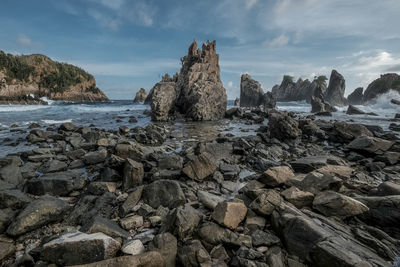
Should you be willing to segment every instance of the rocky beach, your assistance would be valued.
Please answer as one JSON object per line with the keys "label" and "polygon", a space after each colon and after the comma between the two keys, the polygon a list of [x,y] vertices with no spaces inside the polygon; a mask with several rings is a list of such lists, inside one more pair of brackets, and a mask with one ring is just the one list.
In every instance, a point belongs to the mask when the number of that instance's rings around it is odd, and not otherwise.
{"label": "rocky beach", "polygon": [[[76,113],[71,121],[49,123],[39,119],[23,126],[18,120],[1,129],[1,146],[10,148],[10,142],[22,150],[8,151],[0,160],[0,266],[266,266],[274,267],[331,266],[398,266],[400,252],[400,114],[376,114],[363,104],[373,100],[376,106],[383,99],[396,110],[397,85],[398,75],[384,75],[369,86],[367,90],[357,89],[346,99],[344,77],[334,69],[327,84],[327,77],[316,77],[314,81],[295,81],[289,75],[269,93],[263,90],[260,83],[247,74],[242,75],[239,101],[228,103],[225,89],[220,78],[219,56],[216,52],[216,42],[207,42],[199,49],[195,40],[183,58],[181,71],[171,76],[167,74],[147,93],[141,89],[134,100],[145,104],[102,103],[94,113],[113,105],[109,111],[82,119],[88,110]],[[300,101],[307,111],[290,110],[288,101]],[[59,107],[78,109],[82,104]]]}

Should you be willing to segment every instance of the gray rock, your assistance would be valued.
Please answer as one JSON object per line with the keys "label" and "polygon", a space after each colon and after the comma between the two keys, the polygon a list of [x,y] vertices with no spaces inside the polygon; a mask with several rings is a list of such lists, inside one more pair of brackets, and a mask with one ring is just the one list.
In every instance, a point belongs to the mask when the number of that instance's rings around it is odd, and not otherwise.
{"label": "gray rock", "polygon": [[143,164],[128,158],[125,163],[124,169],[123,186],[124,190],[141,185],[143,181],[144,175],[144,173]]}
{"label": "gray rock", "polygon": [[133,192],[130,193],[125,201],[122,205],[120,209],[120,211],[123,216],[126,215],[132,211],[142,197],[143,186],[138,186],[140,187],[135,188]]}
{"label": "gray rock", "polygon": [[191,240],[179,249],[178,253],[178,257],[181,264],[186,267],[199,266],[211,266],[211,258],[209,254],[202,244],[199,240]]}
{"label": "gray rock", "polygon": [[161,232],[170,232],[178,236],[180,240],[185,240],[192,237],[194,231],[200,223],[202,218],[200,213],[192,207],[188,205],[184,205],[176,208],[169,213],[164,224],[161,229]]}
{"label": "gray rock", "polygon": [[43,165],[40,169],[41,172],[46,173],[50,173],[55,172],[64,171],[67,169],[68,165],[67,163],[60,161],[56,159],[51,159]]}
{"label": "gray rock", "polygon": [[134,99],[133,102],[136,103],[144,102],[147,97],[147,94],[145,89],[144,88],[140,88],[140,89],[136,94]]}
{"label": "gray rock", "polygon": [[380,95],[385,93],[392,89],[393,90],[399,91],[400,89],[399,82],[400,84],[400,75],[399,75],[395,73],[389,73],[387,74],[381,75],[381,77],[373,81],[367,88],[364,93],[363,101],[365,102],[372,101],[377,97]]}
{"label": "gray rock", "polygon": [[311,206],[312,203],[314,198],[314,194],[307,192],[299,190],[297,187],[293,186],[281,192],[281,195],[289,202],[295,206],[300,209],[307,206]]}
{"label": "gray rock", "polygon": [[355,115],[366,114],[365,112],[358,108],[352,105],[349,105],[347,110],[346,113],[346,114],[351,115]]}
{"label": "gray rock", "polygon": [[344,77],[335,70],[332,70],[332,72],[329,80],[329,84],[325,94],[325,100],[329,103],[334,106],[344,106],[346,105],[347,101],[344,96],[345,88],[345,81]]}
{"label": "gray rock", "polygon": [[310,156],[301,158],[294,161],[290,162],[291,167],[297,172],[307,173],[329,164],[336,165],[344,165],[345,163],[341,159],[334,156],[328,155],[321,155],[319,156]]}
{"label": "gray rock", "polygon": [[206,207],[212,210],[216,207],[219,202],[221,202],[225,201],[225,198],[222,197],[208,192],[199,190],[197,193],[197,196],[200,202]]}
{"label": "gray rock", "polygon": [[0,241],[0,261],[3,262],[3,260],[4,260],[14,255],[14,254],[16,250],[15,246],[14,246],[13,242],[6,242]]}
{"label": "gray rock", "polygon": [[11,222],[14,217],[15,213],[14,211],[13,211],[9,208],[5,209],[0,209],[0,234],[4,232],[7,228],[8,226]]}
{"label": "gray rock", "polygon": [[178,182],[170,180],[159,180],[145,186],[142,193],[142,200],[149,205],[154,208],[158,208],[160,205],[165,206],[172,209],[185,204],[186,200],[185,196]]}
{"label": "gray rock", "polygon": [[272,167],[267,170],[263,174],[258,180],[264,184],[270,187],[276,187],[281,185],[285,183],[286,181],[294,176],[294,174],[290,168],[286,166],[279,166],[277,167]]}
{"label": "gray rock", "polygon": [[240,93],[240,107],[257,107],[261,105],[267,108],[274,108],[276,105],[276,100],[271,92],[264,93],[260,83],[252,78],[249,74],[244,74],[241,76]]}
{"label": "gray rock", "polygon": [[400,195],[400,185],[390,182],[382,182],[377,188],[376,194],[374,195],[381,196]]}
{"label": "gray rock", "polygon": [[174,115],[175,109],[176,93],[175,89],[176,85],[175,81],[169,80],[164,76],[162,81],[156,84],[151,90],[151,98],[150,102],[151,108],[151,115],[153,120],[158,121],[165,121],[170,119]]}
{"label": "gray rock", "polygon": [[210,176],[215,172],[217,167],[215,162],[215,158],[209,153],[205,152],[203,152],[194,159],[186,164],[184,168],[183,169],[183,173],[187,175],[190,178],[194,180],[201,181]]}
{"label": "gray rock", "polygon": [[274,190],[263,190],[263,191],[249,206],[249,208],[253,210],[257,213],[261,215],[271,215],[276,206],[280,205],[280,204],[282,200],[279,194]]}
{"label": "gray rock", "polygon": [[166,267],[174,267],[178,248],[177,244],[177,240],[172,234],[168,233],[163,233],[155,236],[152,241],[149,245],[149,250],[154,251],[156,251],[160,253],[164,259]]}
{"label": "gray rock", "polygon": [[85,184],[87,179],[82,171],[78,170],[71,170],[63,172],[56,173],[46,174],[40,177],[34,178],[29,180],[26,184],[26,191],[31,194],[36,195],[43,195],[48,194],[62,196],[68,195],[71,192],[83,188]]}
{"label": "gray rock", "polygon": [[273,138],[277,138],[277,139],[282,141],[288,139],[295,139],[301,135],[301,131],[298,127],[298,122],[289,116],[284,114],[274,113],[268,117],[269,123],[268,121],[268,125],[270,130],[270,137]]}
{"label": "gray rock", "polygon": [[69,208],[67,203],[59,199],[52,197],[45,196],[32,202],[23,210],[19,214],[16,218],[7,229],[7,234],[11,236],[18,236],[38,228],[49,223],[58,221],[62,219],[62,217]]}
{"label": "gray rock", "polygon": [[202,241],[206,242],[213,245],[223,244],[241,246],[243,245],[251,248],[252,244],[251,237],[246,235],[238,234],[220,226],[214,223],[206,223],[201,225],[198,231],[198,234]]}
{"label": "gray rock", "polygon": [[23,209],[21,208],[23,208],[32,201],[32,199],[18,189],[10,189],[8,190],[1,190],[0,193],[0,208]]}
{"label": "gray rock", "polygon": [[104,162],[107,156],[107,150],[103,150],[105,149],[97,151],[87,153],[84,157],[84,161],[88,164],[90,165]]}
{"label": "gray rock", "polygon": [[123,253],[131,255],[137,255],[141,254],[145,252],[145,248],[143,244],[140,240],[136,239],[137,240],[132,240],[128,241],[123,245],[121,250],[122,250]]}
{"label": "gray rock", "polygon": [[10,157],[0,158],[0,180],[16,185],[22,184],[23,180],[23,179],[20,166],[21,166],[21,161],[18,157],[14,156],[8,156]]}
{"label": "gray rock", "polygon": [[280,244],[280,239],[275,235],[269,232],[261,231],[263,230],[255,229],[251,234],[252,239],[252,243],[254,247],[262,246],[266,246],[271,247],[269,246]]}
{"label": "gray rock", "polygon": [[364,136],[362,136],[357,138],[350,143],[349,143],[347,147],[348,149],[360,152],[377,155],[382,154],[391,148],[394,143],[394,142],[374,137]]}
{"label": "gray rock", "polygon": [[67,233],[43,245],[43,249],[41,253],[41,258],[46,261],[64,266],[69,265],[75,265],[91,263],[107,259],[114,257],[121,246],[119,242],[104,234],[103,233],[87,234],[76,231]]}
{"label": "gray rock", "polygon": [[360,88],[356,88],[352,93],[348,95],[347,99],[349,104],[352,105],[362,105],[363,103],[363,87],[358,87]]}
{"label": "gray rock", "polygon": [[288,102],[289,101],[302,101],[306,100],[308,104],[311,100],[311,98],[318,90],[323,94],[326,90],[327,85],[325,80],[319,80],[317,79],[311,82],[307,79],[303,81],[300,77],[295,83],[292,76],[285,75],[280,85],[275,85],[272,89],[272,93],[274,97],[278,101]]}
{"label": "gray rock", "polygon": [[95,216],[93,219],[84,225],[79,230],[88,234],[91,234],[100,232],[106,235],[110,236],[114,238],[120,237],[123,238],[127,238],[129,235],[129,233],[121,228],[117,223],[108,219],[104,218],[100,216]]}

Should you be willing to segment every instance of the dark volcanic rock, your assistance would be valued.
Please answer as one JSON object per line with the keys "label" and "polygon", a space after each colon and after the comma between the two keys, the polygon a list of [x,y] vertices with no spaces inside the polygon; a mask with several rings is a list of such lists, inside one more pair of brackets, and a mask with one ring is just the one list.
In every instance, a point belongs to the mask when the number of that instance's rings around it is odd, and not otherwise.
{"label": "dark volcanic rock", "polygon": [[317,92],[315,91],[319,91],[323,94],[326,90],[326,82],[321,80],[320,84],[317,79],[312,82],[308,80],[303,80],[299,78],[296,83],[293,81],[293,77],[285,75],[280,85],[275,85],[272,89],[272,94],[277,101],[287,102],[288,101],[299,101],[306,100],[309,104],[312,96]]}
{"label": "dark volcanic rock", "polygon": [[255,107],[260,105],[261,103],[261,98],[264,93],[259,82],[251,78],[251,76],[247,74],[243,74],[241,77],[240,92],[240,106],[243,107]]}
{"label": "dark volcanic rock", "polygon": [[363,101],[366,102],[373,100],[373,99],[382,94],[386,93],[391,89],[395,90],[399,92],[400,92],[400,75],[399,75],[395,73],[391,73],[387,74],[381,75],[381,77],[373,81],[367,88],[364,93]]}
{"label": "dark volcanic rock", "polygon": [[[177,97],[177,93],[175,90],[176,85],[176,81],[171,78],[168,74],[163,76],[162,80],[158,83],[152,88],[148,97],[145,103],[149,102],[152,111],[151,114],[153,120],[158,121],[165,121],[171,119],[175,111],[175,102]],[[150,100],[148,102],[147,100],[150,96]]]}
{"label": "dark volcanic rock", "polygon": [[365,112],[360,109],[353,106],[354,105],[349,105],[347,110],[346,113],[346,114],[351,115],[367,114]]}
{"label": "dark volcanic rock", "polygon": [[363,103],[363,87],[358,87],[360,88],[356,88],[351,94],[349,94],[347,99],[349,104],[352,105],[362,105]]}
{"label": "dark volcanic rock", "polygon": [[144,102],[146,100],[147,96],[146,90],[144,88],[140,88],[140,89],[136,94],[134,99],[133,102],[136,103]]}
{"label": "dark volcanic rock", "polygon": [[345,88],[345,80],[343,76],[335,70],[332,70],[332,72],[329,81],[329,85],[325,94],[325,100],[329,103],[334,106],[345,106],[347,102],[347,101],[344,96]]}
{"label": "dark volcanic rock", "polygon": [[312,96],[311,99],[311,104],[312,108],[311,112],[314,113],[318,113],[333,112],[337,111],[336,108],[327,103],[323,100],[323,98],[315,96]]}
{"label": "dark volcanic rock", "polygon": [[1,158],[0,161],[0,180],[16,185],[20,184],[24,181],[23,180],[20,167],[21,165],[21,161],[18,157],[14,156],[8,156],[10,157]]}
{"label": "dark volcanic rock", "polygon": [[142,198],[145,203],[149,204],[152,208],[157,208],[161,205],[165,206],[169,208],[175,208],[181,205],[185,204],[186,200],[182,190],[178,182],[170,180],[158,180],[144,187],[142,194]]}
{"label": "dark volcanic rock", "polygon": [[301,131],[298,127],[298,123],[296,120],[285,114],[274,113],[269,116],[269,120],[268,125],[270,130],[270,134],[272,138],[276,138],[283,141],[283,140],[288,139],[295,139],[301,135]]}

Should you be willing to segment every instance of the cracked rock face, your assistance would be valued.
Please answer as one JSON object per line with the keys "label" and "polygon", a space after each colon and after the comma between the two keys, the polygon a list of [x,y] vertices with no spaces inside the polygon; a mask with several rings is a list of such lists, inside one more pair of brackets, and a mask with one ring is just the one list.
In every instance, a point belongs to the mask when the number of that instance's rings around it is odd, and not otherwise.
{"label": "cracked rock face", "polygon": [[344,97],[345,87],[345,80],[343,76],[335,70],[332,70],[332,72],[329,81],[329,85],[326,92],[325,97],[324,99],[329,103],[334,106],[344,106],[348,103],[347,102],[346,98]]}
{"label": "cracked rock face", "polygon": [[227,100],[226,91],[221,81],[220,77],[219,56],[216,52],[216,41],[204,43],[201,50],[199,49],[195,40],[189,48],[188,54],[181,59],[182,65],[180,72],[172,78],[164,76],[162,81],[152,89],[146,102],[151,104],[152,110],[152,119],[158,121],[172,119],[174,114],[178,113],[182,114],[185,118],[197,121],[214,120],[223,118],[226,110]]}

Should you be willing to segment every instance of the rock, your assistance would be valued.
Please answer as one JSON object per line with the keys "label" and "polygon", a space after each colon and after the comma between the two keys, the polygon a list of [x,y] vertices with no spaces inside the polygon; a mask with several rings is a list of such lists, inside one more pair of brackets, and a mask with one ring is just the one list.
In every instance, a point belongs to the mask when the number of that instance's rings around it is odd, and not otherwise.
{"label": "rock", "polygon": [[123,185],[124,190],[141,185],[143,181],[144,175],[144,173],[143,164],[128,158],[126,160],[124,168]]}
{"label": "rock", "polygon": [[28,232],[36,229],[44,225],[61,220],[63,215],[69,208],[67,203],[59,199],[52,197],[45,196],[32,202],[23,210],[19,214],[16,218],[7,229],[7,233],[11,236],[18,236]]}
{"label": "rock", "polygon": [[206,120],[216,120],[224,117],[227,104],[227,98],[225,89],[220,79],[219,57],[216,51],[216,42],[208,42],[202,45],[202,50],[198,49],[195,40],[189,48],[188,55],[182,58],[182,67],[179,73],[172,78],[168,77],[163,77],[163,81],[155,86],[150,93],[151,97],[152,116],[153,120],[166,120],[176,112],[180,113],[186,118],[197,121]]}
{"label": "rock", "polygon": [[236,229],[240,223],[244,220],[246,216],[247,210],[246,206],[243,203],[239,202],[224,201],[217,204],[211,216],[215,221],[224,226],[231,229]]}
{"label": "rock", "polygon": [[171,267],[175,266],[175,261],[177,253],[178,248],[177,244],[177,240],[172,234],[168,233],[163,233],[155,236],[152,241],[149,245],[149,249],[152,251],[155,251],[160,253],[164,259],[166,267]]}
{"label": "rock", "polygon": [[295,139],[301,135],[301,131],[298,127],[298,122],[289,116],[287,115],[276,113],[274,113],[269,116],[268,120],[269,120],[268,124],[270,131],[270,137],[273,138],[277,138],[277,139],[282,141],[288,139]]}
{"label": "rock", "polygon": [[326,166],[329,164],[336,165],[342,164],[342,165],[346,164],[341,159],[330,155],[321,155],[319,156],[311,156],[300,158],[294,161],[290,162],[291,167],[297,172],[308,173],[321,167]]}
{"label": "rock", "polygon": [[186,164],[182,171],[185,174],[190,178],[194,180],[201,181],[211,175],[215,172],[217,167],[215,163],[215,159],[210,153],[204,152],[203,152],[194,159]]}
{"label": "rock", "polygon": [[391,195],[393,196],[375,197],[355,197],[355,199],[361,202],[366,205],[370,210],[358,216],[361,219],[371,225],[383,227],[387,227],[395,229],[398,234],[398,226],[400,222],[400,195]]}
{"label": "rock", "polygon": [[275,85],[272,89],[272,93],[275,99],[278,101],[286,102],[291,101],[307,101],[309,104],[312,96],[315,95],[316,91],[320,91],[323,94],[326,90],[326,80],[321,76],[315,80],[311,82],[307,79],[303,81],[300,77],[295,83],[292,76],[285,75],[280,85]]}
{"label": "rock", "polygon": [[400,185],[390,182],[382,182],[377,188],[375,195],[380,196],[381,196],[400,195]]}
{"label": "rock", "polygon": [[145,186],[142,193],[142,200],[153,208],[157,208],[161,205],[165,206],[171,209],[185,204],[186,200],[185,196],[178,182],[170,180],[159,180]]}
{"label": "rock", "polygon": [[363,87],[358,87],[360,88],[356,88],[352,93],[348,95],[347,99],[349,104],[352,105],[362,105],[363,103]]}
{"label": "rock", "polygon": [[293,186],[281,192],[281,195],[289,202],[295,206],[300,209],[304,207],[311,206],[312,203],[314,199],[314,194],[307,192],[299,190],[297,187]]}
{"label": "rock", "polygon": [[396,105],[400,105],[400,100],[392,99],[391,98],[391,103]]}
{"label": "rock", "polygon": [[129,133],[130,132],[130,128],[126,126],[120,126],[119,128],[119,132],[121,135],[125,135]]}
{"label": "rock", "polygon": [[337,110],[336,108],[332,106],[328,103],[326,103],[322,97],[312,96],[311,99],[311,107],[312,105],[311,113],[315,113],[319,115],[320,116],[329,116],[330,112],[336,112]]}
{"label": "rock", "polygon": [[280,208],[273,213],[272,220],[273,229],[278,233],[288,253],[298,256],[302,260],[307,260],[308,265],[313,266],[369,266],[372,261],[377,266],[387,266],[387,262],[376,254],[373,250],[368,248],[354,239],[353,235],[341,224],[336,223],[324,217],[305,210],[300,211],[294,208],[288,206]]}
{"label": "rock", "polygon": [[0,234],[4,232],[7,228],[8,226],[11,222],[14,217],[15,213],[12,209],[8,208],[6,209],[0,209]]}
{"label": "rock", "polygon": [[272,109],[276,107],[276,100],[272,94],[271,92],[266,92],[261,98],[261,104],[262,104],[264,108]]}
{"label": "rock", "polygon": [[192,207],[188,205],[178,207],[169,213],[164,224],[161,229],[161,232],[170,232],[178,236],[180,240],[185,240],[191,237],[194,231],[199,224],[201,220],[200,214],[197,210]]}
{"label": "rock", "polygon": [[1,190],[0,193],[0,208],[9,208],[18,210],[23,208],[27,205],[32,201],[32,199],[18,189],[9,189],[7,190]]}
{"label": "rock", "polygon": [[225,114],[227,103],[226,91],[222,84],[220,77],[219,56],[216,52],[216,42],[207,42],[202,45],[202,50],[198,49],[195,40],[189,48],[188,55],[182,58],[182,67],[178,75],[176,90],[179,94],[176,105],[180,113],[184,114],[185,117],[198,121],[201,120],[217,120],[223,118]]}
{"label": "rock", "polygon": [[119,242],[102,233],[86,234],[78,231],[74,231],[65,234],[43,245],[43,249],[41,253],[41,258],[46,261],[62,266],[84,264],[95,262],[114,257],[121,246]]}
{"label": "rock", "polygon": [[390,90],[394,90],[398,91],[400,90],[399,83],[400,79],[400,75],[399,75],[395,73],[389,73],[387,74],[381,75],[379,79],[374,80],[367,88],[364,93],[363,101],[366,102],[370,101],[374,99],[380,95],[386,93]]}
{"label": "rock", "polygon": [[285,183],[286,181],[294,176],[294,174],[290,168],[286,166],[280,166],[276,167],[272,167],[267,170],[263,174],[258,180],[269,187],[276,187],[281,185]]}
{"label": "rock", "polygon": [[215,195],[208,192],[199,190],[197,193],[198,198],[201,203],[206,207],[212,210],[214,210],[218,203],[225,201],[225,200],[226,199],[221,196]]}
{"label": "rock", "polygon": [[144,187],[142,186],[138,186],[140,187],[135,188],[128,196],[125,201],[122,205],[120,209],[120,213],[121,212],[123,216],[131,212],[137,204],[141,198],[142,196],[143,189]]}
{"label": "rock", "polygon": [[10,257],[13,256],[16,250],[15,246],[14,246],[13,242],[8,242],[0,241],[0,260],[3,264],[3,260],[5,260]]}
{"label": "rock", "polygon": [[341,216],[346,217],[361,214],[369,210],[367,206],[356,200],[352,198],[333,191],[325,191],[316,195],[313,202],[313,208],[317,210],[323,214],[327,216]]}
{"label": "rock", "polygon": [[85,160],[86,164],[91,165],[104,162],[107,156],[107,150],[103,150],[105,149],[97,151],[87,153],[84,157],[84,162]]}
{"label": "rock", "polygon": [[233,107],[235,108],[232,108],[226,111],[225,116],[226,118],[230,118],[231,119],[235,117],[238,117],[239,118],[243,116],[243,109],[237,107]]}
{"label": "rock", "polygon": [[129,241],[123,245],[121,250],[122,250],[123,253],[131,255],[137,255],[141,254],[145,252],[145,248],[141,241],[136,239],[137,240],[133,240]]}
{"label": "rock", "polygon": [[257,229],[251,233],[252,241],[253,246],[256,247],[262,246],[266,246],[271,247],[269,246],[280,244],[280,239],[276,236],[273,234],[269,232],[265,232],[261,230]]}
{"label": "rock", "polygon": [[181,264],[186,267],[197,266],[211,266],[211,258],[209,254],[202,244],[199,240],[191,240],[178,250],[178,257]]}
{"label": "rock", "polygon": [[70,132],[77,130],[78,127],[73,124],[70,122],[64,122],[66,123],[62,123],[59,128],[59,129],[63,131]]}
{"label": "rock", "polygon": [[298,183],[297,182],[296,186],[305,191],[315,194],[323,190],[329,190],[338,191],[342,185],[343,184],[343,180],[331,174],[323,174],[316,171],[314,171],[308,174],[307,174],[305,178]]}
{"label": "rock", "polygon": [[18,157],[14,156],[8,156],[10,157],[0,158],[0,180],[16,185],[22,184],[23,180],[23,179],[20,166],[21,166],[21,161]]}
{"label": "rock", "polygon": [[234,106],[239,106],[240,104],[240,99],[238,98],[237,97],[234,101]]}
{"label": "rock", "polygon": [[240,235],[226,228],[224,228],[214,223],[206,223],[201,225],[198,231],[199,236],[202,241],[212,245],[225,244],[230,245],[241,246],[243,245],[251,248],[252,244],[251,237],[244,235]]}
{"label": "rock", "polygon": [[144,222],[143,220],[143,216],[137,215],[132,215],[134,216],[129,216],[124,218],[120,220],[121,225],[124,229],[129,230],[137,228],[142,227]]}
{"label": "rock", "polygon": [[85,174],[81,171],[77,170],[72,170],[63,172],[56,173],[46,174],[42,176],[35,178],[29,180],[26,184],[26,191],[31,194],[36,195],[42,195],[49,194],[53,195],[62,196],[68,195],[72,191],[80,189],[84,187],[87,178],[83,176]]}
{"label": "rock", "polygon": [[165,75],[160,82],[155,85],[151,90],[151,100],[149,104],[151,105],[151,115],[153,120],[158,121],[166,121],[170,119],[173,115],[175,111],[175,104],[177,96],[176,87],[176,82],[169,77],[169,75]]}
{"label": "rock", "polygon": [[394,119],[400,119],[400,113],[396,113]]}
{"label": "rock", "polygon": [[366,114],[366,113],[358,108],[354,107],[353,105],[349,105],[347,110],[346,113],[346,114],[351,115],[353,115]]}
{"label": "rock", "polygon": [[115,222],[100,216],[95,216],[92,220],[87,223],[80,228],[80,231],[90,234],[102,232],[100,233],[116,238],[118,237],[125,238],[129,236],[129,233],[120,228],[118,224]]}
{"label": "rock", "polygon": [[237,267],[238,266],[255,266],[266,267],[270,266],[266,263],[266,261],[265,257],[263,253],[250,248],[242,247],[240,247],[236,252],[235,256],[233,258],[230,263],[232,267],[233,266]]}
{"label": "rock", "polygon": [[140,88],[140,89],[136,94],[134,99],[133,102],[136,103],[144,102],[146,100],[147,96],[147,94],[144,88]]}
{"label": "rock", "polygon": [[257,213],[261,215],[271,215],[276,206],[280,204],[282,200],[279,194],[274,190],[264,190],[249,206],[249,208],[253,210]]}
{"label": "rock", "polygon": [[[164,261],[161,254],[153,251],[154,252],[147,252],[139,255],[131,256],[125,256],[113,258],[88,264],[80,265],[79,267],[111,267],[130,266],[151,267],[155,267],[164,266]],[[78,267],[77,264],[75,267]]]}
{"label": "rock", "polygon": [[259,82],[251,78],[251,76],[247,74],[243,74],[241,77],[240,92],[240,106],[243,107],[256,107],[260,105],[261,103],[261,98],[264,93]]}
{"label": "rock", "polygon": [[64,162],[54,159],[50,159],[46,164],[41,167],[41,171],[44,173],[48,173],[55,172],[64,171],[67,169],[68,165]]}
{"label": "rock", "polygon": [[346,143],[351,141],[358,137],[363,136],[373,136],[373,134],[368,128],[363,125],[359,124],[349,124],[345,122],[335,122],[333,126],[333,138],[338,141]]}
{"label": "rock", "polygon": [[90,183],[87,189],[88,192],[94,195],[102,195],[107,192],[110,192],[115,193],[117,189],[118,185],[117,183],[113,182],[106,182],[96,181]]}
{"label": "rock", "polygon": [[344,96],[345,88],[345,81],[344,77],[335,70],[332,70],[332,72],[329,80],[329,84],[325,94],[325,100],[333,106],[345,106],[347,102],[347,101]]}
{"label": "rock", "polygon": [[374,137],[364,136],[360,136],[347,145],[347,148],[351,150],[360,152],[362,153],[373,154],[377,155],[382,154],[391,148],[394,143],[394,142]]}

